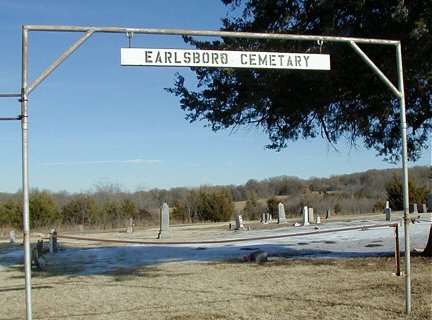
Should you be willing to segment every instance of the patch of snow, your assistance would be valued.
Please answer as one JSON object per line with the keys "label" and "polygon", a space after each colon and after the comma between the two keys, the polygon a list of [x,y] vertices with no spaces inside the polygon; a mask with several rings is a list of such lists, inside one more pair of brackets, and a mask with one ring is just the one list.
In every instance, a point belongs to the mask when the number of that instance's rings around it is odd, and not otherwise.
{"label": "patch of snow", "polygon": [[[121,246],[82,248],[76,247],[66,248],[55,254],[48,255],[47,266],[58,263],[65,266],[79,266],[70,272],[85,274],[95,274],[104,273],[123,268],[139,267],[144,265],[175,262],[202,262],[238,258],[249,254],[249,250],[256,249],[266,251],[271,256],[281,256],[299,259],[368,257],[373,256],[393,256],[395,243],[394,236],[394,227],[383,227],[374,229],[342,231],[331,233],[319,233],[311,235],[303,235],[273,239],[253,240],[241,242],[205,244],[147,245],[132,244]],[[286,227],[270,230],[255,230],[236,233],[236,238],[250,238],[310,232],[314,232],[314,225],[300,227]],[[410,241],[413,248],[425,246],[431,223],[426,220],[419,223],[410,224]],[[349,222],[322,223],[320,231],[375,224],[378,221],[351,221]],[[0,255],[0,267],[15,263],[22,263],[23,255],[22,249]],[[403,228],[399,227],[399,234],[400,251],[404,252],[404,235]]]}

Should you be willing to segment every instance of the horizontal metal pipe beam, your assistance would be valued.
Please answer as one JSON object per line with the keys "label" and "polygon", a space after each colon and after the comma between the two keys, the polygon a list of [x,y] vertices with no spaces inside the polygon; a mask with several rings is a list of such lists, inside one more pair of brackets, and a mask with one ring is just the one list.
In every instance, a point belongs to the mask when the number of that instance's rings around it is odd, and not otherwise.
{"label": "horizontal metal pipe beam", "polygon": [[0,118],[0,121],[8,121],[19,120],[23,119],[19,116],[15,118]]}
{"label": "horizontal metal pipe beam", "polygon": [[401,42],[396,40],[356,38],[352,37],[340,37],[324,36],[308,35],[286,34],[255,33],[247,32],[214,31],[198,30],[167,29],[141,28],[109,27],[97,27],[75,26],[61,26],[39,25],[26,25],[22,27],[29,31],[52,31],[75,32],[85,32],[90,31],[102,33],[120,33],[149,34],[172,35],[208,36],[219,37],[243,38],[262,39],[295,40],[310,41],[348,42],[355,41],[356,43],[390,45],[397,45]]}
{"label": "horizontal metal pipe beam", "polygon": [[391,227],[395,228],[399,225],[396,223],[389,223],[391,224],[368,225],[335,229],[323,230],[311,232],[294,233],[278,235],[246,238],[215,240],[189,241],[149,241],[131,240],[109,239],[75,236],[61,234],[53,235],[53,237],[88,241],[108,242],[117,243],[142,244],[145,245],[175,245],[210,244],[230,243],[239,242],[251,241],[266,240],[311,235],[330,233],[345,231],[362,230],[366,230],[376,228]]}
{"label": "horizontal metal pipe beam", "polygon": [[21,94],[19,93],[14,93],[12,94],[0,94],[0,98],[5,97],[5,98],[10,97],[21,97]]}

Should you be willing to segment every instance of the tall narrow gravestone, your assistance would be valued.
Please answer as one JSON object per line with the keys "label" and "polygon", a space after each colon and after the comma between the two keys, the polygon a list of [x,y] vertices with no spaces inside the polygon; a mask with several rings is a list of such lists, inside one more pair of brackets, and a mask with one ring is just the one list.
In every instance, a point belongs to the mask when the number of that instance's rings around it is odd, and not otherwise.
{"label": "tall narrow gravestone", "polygon": [[9,240],[11,244],[13,244],[17,243],[16,238],[16,234],[15,230],[11,230],[9,233]]}
{"label": "tall narrow gravestone", "polygon": [[284,207],[283,203],[279,203],[278,206],[278,223],[282,223],[286,221],[286,219]]}
{"label": "tall narrow gravestone", "polygon": [[385,205],[385,209],[388,208],[390,208],[389,203],[389,201],[386,201]]}
{"label": "tall narrow gravestone", "polygon": [[160,210],[160,230],[158,235],[158,239],[161,239],[170,238],[169,229],[169,207],[167,203],[163,203],[163,204]]}
{"label": "tall narrow gravestone", "polygon": [[311,223],[315,222],[314,221],[314,209],[312,208],[308,208],[308,221]]}
{"label": "tall narrow gravestone", "polygon": [[303,221],[302,225],[305,226],[309,225],[308,214],[308,207],[306,206],[304,206],[302,210],[303,217]]}
{"label": "tall narrow gravestone", "polygon": [[235,230],[240,230],[244,229],[243,221],[242,216],[242,215],[237,214],[235,218],[236,218],[236,226]]}
{"label": "tall narrow gravestone", "polygon": [[134,229],[133,218],[129,218],[128,224],[127,227],[127,233],[133,233],[134,230],[132,229]]}

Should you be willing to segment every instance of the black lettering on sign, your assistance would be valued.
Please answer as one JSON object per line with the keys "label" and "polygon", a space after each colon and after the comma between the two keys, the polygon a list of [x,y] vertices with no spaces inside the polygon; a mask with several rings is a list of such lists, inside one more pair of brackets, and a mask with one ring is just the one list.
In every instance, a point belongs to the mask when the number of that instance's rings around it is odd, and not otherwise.
{"label": "black lettering on sign", "polygon": [[268,65],[268,56],[266,55],[258,55],[258,65]]}
{"label": "black lettering on sign", "polygon": [[226,53],[221,53],[221,63],[224,64],[228,64],[228,54]]}
{"label": "black lettering on sign", "polygon": [[193,55],[193,63],[196,64],[200,63],[200,57],[199,52],[194,52]]}
{"label": "black lettering on sign", "polygon": [[162,63],[162,58],[160,52],[158,51],[156,55],[155,62],[156,63]]}
{"label": "black lettering on sign", "polygon": [[217,65],[218,63],[219,65],[219,58],[218,53],[213,52],[212,55],[212,63]]}
{"label": "black lettering on sign", "polygon": [[191,61],[191,53],[189,52],[184,52],[184,56],[183,58],[185,63],[190,63]]}
{"label": "black lettering on sign", "polygon": [[154,62],[152,60],[152,51],[145,51],[145,61],[146,63],[150,63]]}
{"label": "black lettering on sign", "polygon": [[311,56],[306,56],[305,54],[304,58],[306,67],[308,67],[309,66],[308,61],[310,57]]}

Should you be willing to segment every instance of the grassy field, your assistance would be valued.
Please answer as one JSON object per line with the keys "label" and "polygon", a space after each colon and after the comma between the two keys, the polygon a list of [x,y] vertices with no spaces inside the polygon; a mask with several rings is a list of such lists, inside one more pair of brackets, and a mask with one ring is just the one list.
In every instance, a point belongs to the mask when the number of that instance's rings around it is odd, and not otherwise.
{"label": "grassy field", "polygon": [[[129,267],[108,272],[101,271],[88,275],[81,274],[86,266],[97,267],[106,262],[103,254],[95,262],[91,253],[84,259],[76,253],[88,249],[109,246],[105,243],[61,239],[62,246],[71,256],[59,260],[58,255],[47,255],[47,271],[32,271],[33,319],[167,319],[171,320],[192,319],[345,319],[432,319],[432,259],[413,255],[411,262],[412,297],[412,312],[410,316],[405,315],[405,277],[394,277],[395,261],[390,249],[388,257],[367,257],[348,259],[319,259],[281,254],[271,257],[270,262],[260,265],[250,262],[244,262],[241,255],[229,260],[209,262],[182,262],[156,263],[149,258],[137,267]],[[21,251],[22,246],[10,245],[6,239],[0,240],[0,320],[25,319],[25,286],[22,257],[4,258],[12,252]],[[232,237],[236,235],[225,223],[172,226],[172,240],[188,240]],[[128,239],[131,235],[119,230],[105,231],[91,231],[80,234],[95,237]],[[135,231],[132,237],[154,240],[159,228],[143,228]],[[117,250],[115,262],[140,258],[146,250],[138,251],[138,256],[128,255],[125,250]],[[267,225],[248,222],[248,226],[255,230],[281,227],[274,223]],[[369,222],[384,218],[380,215],[367,217]],[[33,243],[40,237],[34,234]],[[162,256],[167,253],[158,251]],[[313,243],[313,237],[307,241]],[[251,251],[241,251],[247,254]]]}
{"label": "grassy field", "polygon": [[[280,259],[260,265],[233,260],[209,263],[179,263],[157,264],[137,268],[123,269],[101,275],[83,275],[58,272],[34,272],[32,282],[33,315],[35,319],[189,319],[432,319],[432,262],[430,258],[412,257],[412,313],[409,317],[404,314],[405,306],[404,277],[393,276],[394,259],[390,257],[326,260],[302,260]],[[25,319],[24,273],[21,266],[13,265],[4,268],[0,274],[0,319]]]}

